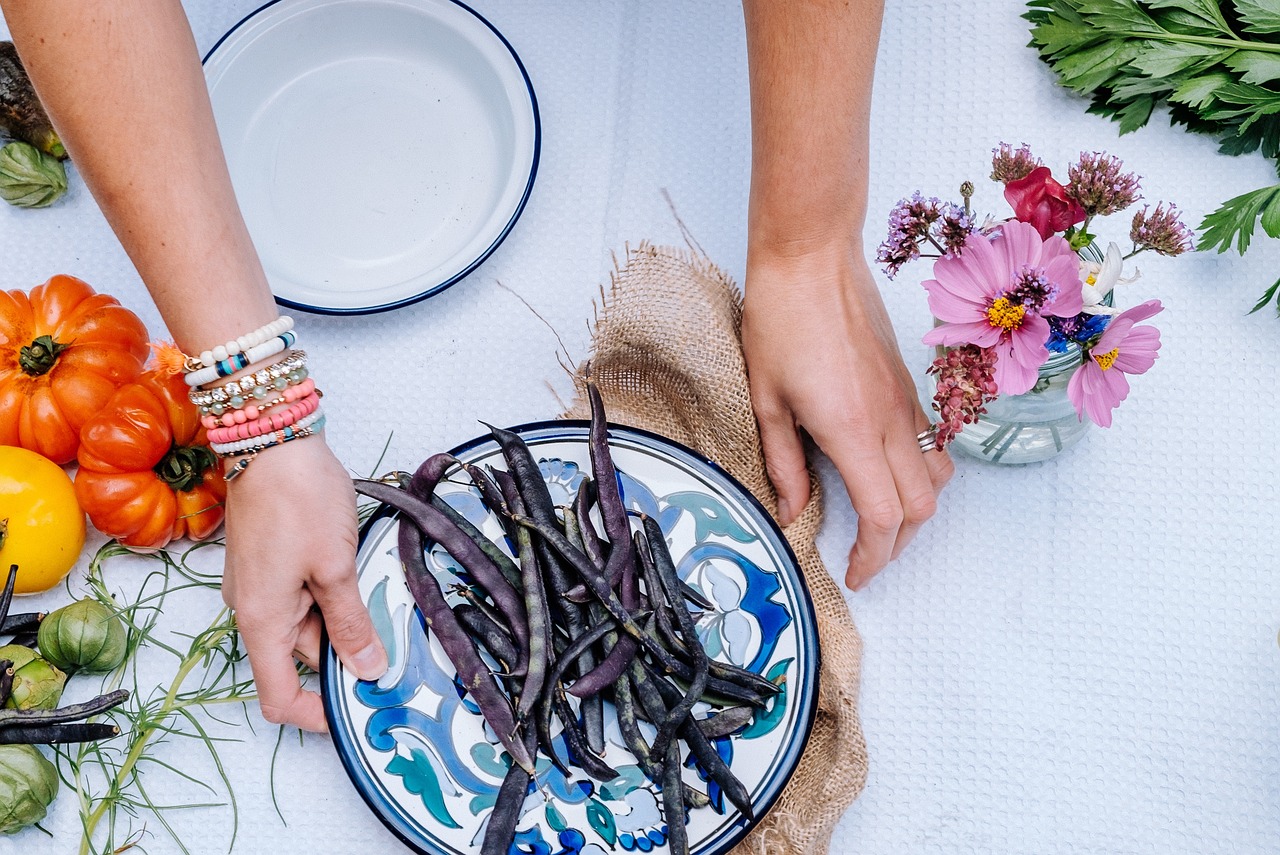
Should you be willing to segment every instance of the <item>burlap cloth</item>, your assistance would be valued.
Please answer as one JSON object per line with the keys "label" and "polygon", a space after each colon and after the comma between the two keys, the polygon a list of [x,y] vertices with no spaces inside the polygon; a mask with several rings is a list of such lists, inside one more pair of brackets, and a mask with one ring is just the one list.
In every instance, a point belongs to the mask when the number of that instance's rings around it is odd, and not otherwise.
{"label": "burlap cloth", "polygon": [[[743,483],[771,513],[776,513],[776,496],[766,475],[756,421],[751,408],[740,338],[742,301],[730,277],[699,253],[644,244],[627,251],[624,262],[616,269],[596,320],[591,356],[573,371],[579,395],[564,416],[583,419],[589,414],[583,391],[588,374],[598,385],[612,421],[653,431],[689,446],[712,459]],[[815,725],[797,769],[776,805],[734,851],[740,853],[827,853],[833,827],[864,786],[868,762],[857,706],[862,644],[840,591],[823,564],[814,542],[822,519],[822,496],[815,478],[812,502],[785,532],[801,566],[816,609],[821,651],[820,689]]]}

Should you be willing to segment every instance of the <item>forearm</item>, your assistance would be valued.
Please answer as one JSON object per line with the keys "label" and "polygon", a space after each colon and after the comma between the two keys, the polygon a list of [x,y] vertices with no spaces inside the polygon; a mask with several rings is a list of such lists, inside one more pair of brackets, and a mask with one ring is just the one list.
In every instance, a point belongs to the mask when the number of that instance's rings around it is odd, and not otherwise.
{"label": "forearm", "polygon": [[136,267],[180,348],[197,353],[261,326],[278,315],[266,279],[238,209],[219,142],[194,39],[179,0],[0,0],[23,62],[72,159]]}
{"label": "forearm", "polygon": [[750,76],[753,151],[749,219],[749,260],[795,256],[836,246],[858,247],[866,206],[870,104],[883,3],[873,0],[744,0]]}

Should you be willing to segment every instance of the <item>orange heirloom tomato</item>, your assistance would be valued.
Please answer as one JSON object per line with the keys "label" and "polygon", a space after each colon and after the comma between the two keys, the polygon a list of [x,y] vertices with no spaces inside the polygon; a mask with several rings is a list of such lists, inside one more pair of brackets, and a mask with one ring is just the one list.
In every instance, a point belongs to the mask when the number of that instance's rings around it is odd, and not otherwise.
{"label": "orange heirloom tomato", "polygon": [[87,421],[82,430],[75,493],[94,526],[129,547],[156,550],[183,536],[202,541],[215,533],[223,520],[226,488],[217,458],[209,448],[196,408],[189,401],[187,387],[182,376],[151,370],[134,383],[120,388],[97,415]]}
{"label": "orange heirloom tomato", "polygon": [[0,292],[0,445],[20,446],[36,452],[61,465],[75,460],[82,426],[120,386],[140,376],[148,351],[148,335],[140,319],[111,296],[96,293],[87,283],[70,276],[58,275],[27,293],[17,290]]}

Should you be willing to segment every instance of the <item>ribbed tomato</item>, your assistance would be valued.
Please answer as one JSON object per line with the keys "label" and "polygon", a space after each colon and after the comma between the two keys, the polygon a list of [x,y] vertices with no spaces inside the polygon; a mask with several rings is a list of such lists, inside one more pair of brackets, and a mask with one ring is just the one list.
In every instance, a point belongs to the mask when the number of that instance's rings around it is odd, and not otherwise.
{"label": "ribbed tomato", "polygon": [[140,319],[109,295],[95,293],[88,284],[72,276],[58,275],[27,293],[17,290],[0,292],[0,445],[20,446],[36,452],[61,465],[75,460],[82,425],[105,404],[118,387],[139,377],[148,353],[148,333]]}
{"label": "ribbed tomato", "polygon": [[99,414],[88,420],[82,430],[75,486],[78,499],[95,527],[127,546],[142,549],[160,549],[176,538],[206,539],[216,532],[224,516],[225,485],[216,456],[209,448],[196,408],[187,400],[187,388],[181,376],[151,370],[134,383],[118,389]]}

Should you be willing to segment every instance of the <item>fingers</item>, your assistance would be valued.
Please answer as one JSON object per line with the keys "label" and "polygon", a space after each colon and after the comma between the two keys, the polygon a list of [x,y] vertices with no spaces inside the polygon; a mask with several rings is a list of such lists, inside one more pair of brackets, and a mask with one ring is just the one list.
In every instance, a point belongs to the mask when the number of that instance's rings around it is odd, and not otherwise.
{"label": "fingers", "polygon": [[[845,585],[856,591],[864,587],[874,575],[899,556],[927,520],[935,513],[939,494],[954,472],[949,456],[939,451],[921,452],[917,436],[919,429],[908,420],[907,426],[894,429],[879,443],[865,436],[858,438],[853,430],[822,447],[840,472],[858,518],[857,538],[850,553]],[[914,418],[927,427],[927,416],[917,411]]]}
{"label": "fingers", "polygon": [[354,565],[347,565],[342,571],[313,577],[308,586],[321,611],[330,642],[343,664],[359,678],[365,680],[376,680],[384,674],[388,667],[387,655],[377,635],[366,607],[359,594]]}
{"label": "fingers", "polygon": [[938,495],[945,481],[941,463],[931,468],[931,457],[950,465],[946,455],[935,450],[921,452],[916,434],[906,434],[900,431],[885,440],[885,455],[894,474],[895,484],[902,510],[902,522],[896,537],[890,560],[896,560],[921,527],[935,513]]}
{"label": "fingers", "polygon": [[851,550],[845,580],[847,587],[857,591],[889,562],[903,518],[903,511],[893,472],[881,446],[875,444],[851,445],[848,439],[843,437],[837,442],[830,442],[823,448],[841,474],[858,519],[857,537]]}
{"label": "fingers", "polygon": [[325,732],[328,728],[319,694],[302,689],[294,661],[295,638],[290,637],[293,633],[275,634],[270,623],[259,623],[239,613],[237,621],[250,659],[262,714],[267,721],[279,724],[291,724],[310,731]]}
{"label": "fingers", "polygon": [[810,483],[803,443],[788,410],[779,408],[771,412],[764,406],[757,406],[757,411],[762,447],[767,473],[778,497],[778,519],[783,526],[789,525],[803,510],[810,498]]}
{"label": "fingers", "polygon": [[312,670],[319,671],[320,643],[322,628],[322,619],[318,612],[310,611],[299,626],[294,649],[294,656]]}

